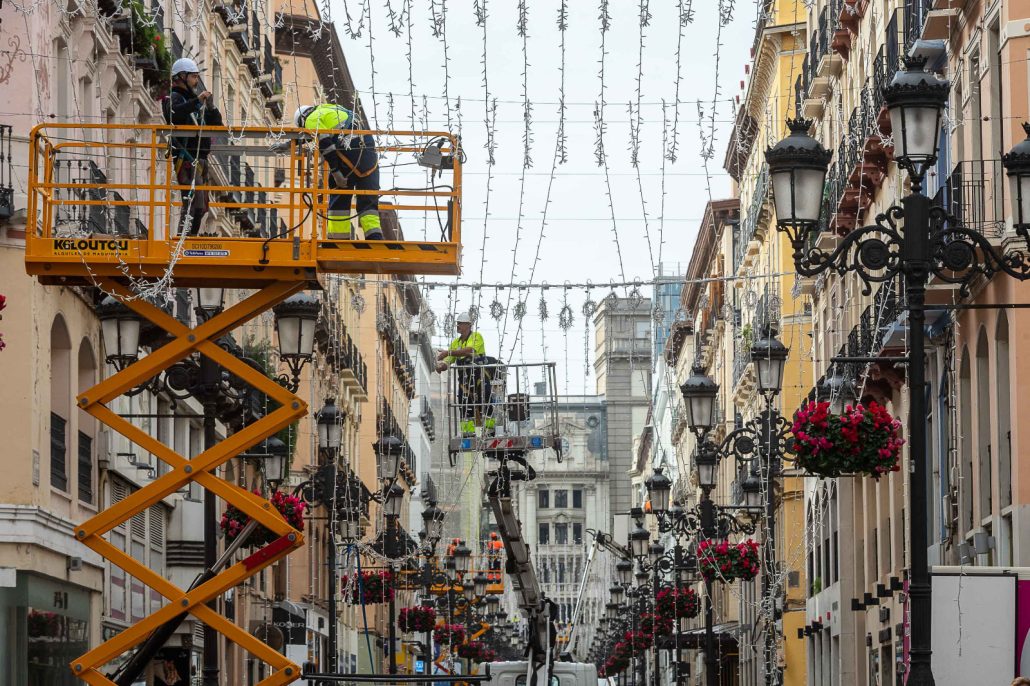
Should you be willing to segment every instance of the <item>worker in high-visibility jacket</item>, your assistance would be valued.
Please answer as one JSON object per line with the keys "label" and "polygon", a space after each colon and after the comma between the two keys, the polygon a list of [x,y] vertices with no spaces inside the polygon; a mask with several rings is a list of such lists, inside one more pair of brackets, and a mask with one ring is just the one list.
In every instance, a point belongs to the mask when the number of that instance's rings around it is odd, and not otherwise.
{"label": "worker in high-visibility jacket", "polygon": [[[335,104],[324,104],[315,106],[302,106],[295,111],[294,122],[299,127],[315,131],[321,155],[329,167],[328,187],[333,190],[350,189],[365,191],[380,190],[378,156],[374,138],[368,134],[359,136],[352,133],[355,127],[355,115],[351,110]],[[327,237],[332,240],[351,240],[351,194],[332,194],[328,203],[327,224]],[[383,240],[383,235],[378,207],[378,194],[360,194],[355,201],[358,222],[366,240]]]}
{"label": "worker in high-visibility jacket", "polygon": [[451,366],[457,366],[456,383],[457,405],[462,418],[461,429],[464,436],[473,436],[477,425],[484,426],[486,435],[492,435],[495,428],[493,410],[491,382],[496,372],[497,360],[486,356],[484,339],[480,333],[472,330],[472,320],[469,314],[461,313],[456,318],[457,337],[452,341],[448,349],[438,352],[436,370],[443,373]]}

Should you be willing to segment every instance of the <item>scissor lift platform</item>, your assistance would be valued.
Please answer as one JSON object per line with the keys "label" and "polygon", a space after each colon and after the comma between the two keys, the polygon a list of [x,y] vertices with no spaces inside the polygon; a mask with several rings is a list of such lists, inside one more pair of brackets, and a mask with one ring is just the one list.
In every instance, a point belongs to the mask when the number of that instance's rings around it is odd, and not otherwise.
{"label": "scissor lift platform", "polygon": [[[46,284],[94,285],[99,278],[158,279],[173,263],[176,284],[257,287],[276,281],[317,281],[319,273],[365,273],[455,275],[460,274],[461,162],[456,139],[447,133],[358,131],[385,140],[412,142],[378,145],[377,150],[388,158],[422,151],[426,140],[446,141],[442,151],[449,165],[429,187],[384,188],[380,191],[332,190],[327,185],[327,168],[316,145],[307,144],[305,130],[290,128],[175,127],[175,136],[198,135],[212,138],[207,181],[191,188],[208,193],[213,235],[177,236],[183,193],[192,187],[178,184],[168,143],[171,127],[147,126],[46,124],[35,127],[30,138],[28,221],[26,233],[26,270]],[[431,215],[437,240],[328,240],[325,217],[330,195],[355,195],[379,194],[384,224],[399,226],[402,219]],[[236,225],[252,227],[245,231],[225,230]]]}
{"label": "scissor lift platform", "polygon": [[[431,140],[445,161],[423,189],[399,179],[397,188],[365,191],[329,189],[328,168],[304,130],[294,129],[82,124],[44,124],[31,132],[25,265],[44,284],[99,286],[145,320],[168,333],[169,342],[128,364],[77,397],[77,407],[167,463],[169,470],[136,492],[75,527],[77,539],[165,598],[166,605],[71,662],[72,673],[93,686],[113,686],[103,667],[128,652],[182,612],[193,615],[273,669],[259,686],[280,686],[299,679],[301,668],[206,604],[303,545],[304,538],[261,497],[218,477],[216,468],[307,414],[304,400],[218,345],[221,337],[305,288],[319,288],[326,273],[399,274],[459,274],[462,161],[457,139],[445,133],[368,131],[380,141],[377,150],[388,158],[421,152]],[[196,482],[277,535],[276,539],[192,589],[179,588],[109,543],[104,534],[190,482]],[[183,359],[203,355],[275,402],[278,408],[193,457],[183,456],[116,413],[111,403]],[[439,240],[329,240],[325,217],[331,195],[378,195],[387,236],[400,237],[400,216],[418,215],[420,226],[439,226]],[[137,284],[167,278],[171,269],[175,286],[253,289],[248,296],[190,327],[139,296]],[[182,186],[169,150],[168,135],[212,137],[206,179]],[[208,235],[180,236],[183,192],[201,192],[209,197]],[[433,223],[420,221],[429,213]]]}

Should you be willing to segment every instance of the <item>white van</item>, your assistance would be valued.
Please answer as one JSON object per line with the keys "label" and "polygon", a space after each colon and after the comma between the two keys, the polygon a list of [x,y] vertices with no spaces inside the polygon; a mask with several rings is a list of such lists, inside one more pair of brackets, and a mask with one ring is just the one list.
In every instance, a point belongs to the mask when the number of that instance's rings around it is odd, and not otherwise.
{"label": "white van", "polygon": [[[553,666],[553,675],[549,685],[544,685],[545,678],[538,679],[538,686],[598,686],[598,678],[595,665],[590,663],[556,662]],[[490,686],[529,686],[527,679],[528,663],[524,661],[511,661],[489,663]]]}

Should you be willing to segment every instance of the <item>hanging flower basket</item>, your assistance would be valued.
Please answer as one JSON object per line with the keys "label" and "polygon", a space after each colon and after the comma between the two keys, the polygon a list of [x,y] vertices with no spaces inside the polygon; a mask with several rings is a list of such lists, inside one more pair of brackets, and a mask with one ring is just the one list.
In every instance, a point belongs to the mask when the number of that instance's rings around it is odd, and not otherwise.
{"label": "hanging flower basket", "polygon": [[632,646],[624,640],[615,644],[609,657],[601,668],[601,676],[614,676],[624,671],[628,668],[633,651]]}
{"label": "hanging flower basket", "polygon": [[435,627],[437,614],[434,608],[427,606],[414,606],[416,607],[403,608],[399,611],[398,622],[398,626],[402,632],[425,632],[432,631]]}
{"label": "hanging flower basket", "polygon": [[797,465],[811,473],[826,477],[835,477],[845,474],[862,474],[877,478],[886,473],[899,470],[900,451],[904,441],[901,437],[901,422],[890,414],[883,406],[873,402],[846,407],[843,415],[830,414],[828,402],[808,402],[796,412],[792,428]]}
{"label": "hanging flower basket", "polygon": [[455,624],[444,624],[435,628],[433,634],[433,638],[436,643],[448,645],[456,645],[464,643],[465,637],[465,629],[461,625]]}
{"label": "hanging flower basket", "polygon": [[671,634],[673,627],[673,619],[656,614],[650,613],[645,613],[640,617],[639,624],[640,632],[645,634],[650,639],[659,636],[665,636]]}
{"label": "hanging flower basket", "polygon": [[681,586],[677,588],[665,588],[659,591],[655,600],[656,611],[658,615],[668,619],[694,618],[699,614],[699,603],[697,594],[693,589],[686,586]]}
{"label": "hanging flower basket", "polygon": [[349,588],[347,595],[348,601],[354,605],[363,605],[386,603],[394,598],[393,575],[387,571],[363,571],[359,579],[350,580],[348,576],[342,577],[342,584],[345,591]]}
{"label": "hanging flower basket", "polygon": [[758,543],[751,539],[734,544],[724,541],[716,543],[710,541],[702,541],[698,547],[698,560],[699,568],[704,578],[709,581],[718,579],[731,582],[737,579],[748,581],[754,579],[760,570],[760,562],[758,552]]}
{"label": "hanging flower basket", "polygon": [[486,648],[483,643],[476,641],[470,641],[470,642],[459,645],[457,649],[457,653],[458,657],[476,662],[482,662],[486,661]]}
{"label": "hanging flower basket", "polygon": [[643,631],[628,631],[624,633],[623,642],[629,645],[634,652],[642,652],[652,648],[653,640],[651,635]]}
{"label": "hanging flower basket", "polygon": [[[304,512],[307,505],[297,497],[281,491],[274,491],[269,499],[271,503],[288,524],[298,530],[302,530],[304,526]],[[225,536],[227,542],[232,542],[243,530],[252,518],[230,504],[220,518],[220,527]],[[264,527],[260,527],[250,535],[244,545],[250,547],[258,547],[266,545],[278,539],[279,535]],[[253,493],[260,496],[261,494],[257,489]]]}

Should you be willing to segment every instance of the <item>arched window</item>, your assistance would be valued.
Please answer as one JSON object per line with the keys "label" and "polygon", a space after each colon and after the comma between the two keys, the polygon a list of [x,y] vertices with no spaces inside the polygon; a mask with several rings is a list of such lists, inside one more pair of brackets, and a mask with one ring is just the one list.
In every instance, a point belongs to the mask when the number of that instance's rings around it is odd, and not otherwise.
{"label": "arched window", "polygon": [[996,356],[996,385],[998,432],[995,442],[998,459],[999,508],[1004,509],[1012,504],[1011,406],[1010,385],[1009,333],[1006,313],[1002,309],[998,315],[998,320],[995,334]]}
{"label": "arched window", "polygon": [[992,510],[992,485],[993,481],[992,454],[993,449],[990,424],[991,408],[994,401],[990,388],[989,360],[988,339],[985,327],[981,327],[978,336],[976,354],[976,391],[977,425],[976,457],[978,461],[978,496],[977,500],[978,520],[991,516]]}
{"label": "arched window", "polygon": [[[94,452],[94,443],[96,427],[96,420],[90,415],[82,413],[79,419],[76,466],[77,472],[77,493],[80,503],[96,504],[94,483],[95,483],[94,467],[95,463]],[[80,343],[78,355],[78,393],[82,393],[96,384],[97,364],[92,345],[85,337]]]}
{"label": "arched window", "polygon": [[68,444],[68,424],[71,406],[71,343],[66,324],[62,316],[57,314],[52,325],[50,335],[51,360],[50,429],[50,480],[51,486],[65,492],[69,491],[68,480],[67,448]]}
{"label": "arched window", "polygon": [[959,496],[961,508],[960,521],[963,535],[973,528],[972,469],[973,454],[972,427],[972,414],[973,410],[971,370],[968,348],[964,347],[961,359],[959,377],[959,429],[960,435],[959,472]]}

